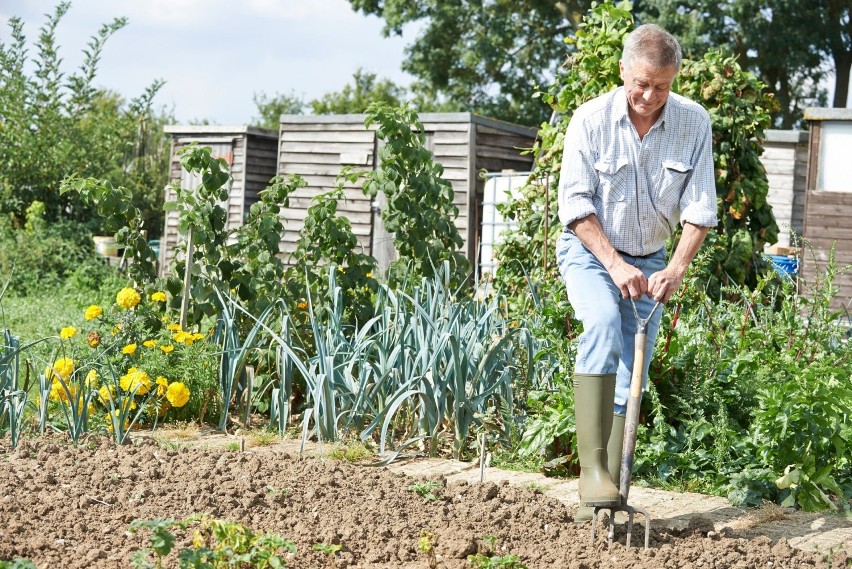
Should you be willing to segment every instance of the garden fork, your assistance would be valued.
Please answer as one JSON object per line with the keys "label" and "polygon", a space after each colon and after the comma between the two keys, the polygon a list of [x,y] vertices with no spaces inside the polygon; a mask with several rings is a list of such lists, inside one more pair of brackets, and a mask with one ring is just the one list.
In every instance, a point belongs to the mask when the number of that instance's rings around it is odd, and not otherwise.
{"label": "garden fork", "polygon": [[614,540],[615,511],[625,511],[628,516],[626,539],[626,546],[630,547],[634,516],[637,512],[643,514],[645,519],[645,549],[649,548],[650,516],[646,510],[631,506],[627,504],[631,481],[631,474],[633,466],[642,391],[643,376],[648,325],[660,304],[658,300],[646,318],[640,318],[634,301],[630,299],[637,325],[634,343],[634,356],[629,395],[627,403],[619,486],[621,501],[619,506],[595,507],[593,516],[590,541],[594,544],[598,514],[602,510],[609,510],[609,526],[608,539],[610,543]]}

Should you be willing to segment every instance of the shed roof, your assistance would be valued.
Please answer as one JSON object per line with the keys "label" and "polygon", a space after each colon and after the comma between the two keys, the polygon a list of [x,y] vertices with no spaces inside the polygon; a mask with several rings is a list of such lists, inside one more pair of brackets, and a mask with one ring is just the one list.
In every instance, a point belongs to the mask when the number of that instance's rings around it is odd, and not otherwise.
{"label": "shed roof", "polygon": [[[460,112],[456,113],[425,113],[419,114],[420,123],[473,123],[525,136],[535,137],[537,129],[483,116],[468,112]],[[282,114],[279,122],[286,124],[304,124],[308,123],[319,124],[342,123],[363,123],[368,115],[364,114],[301,115],[290,114]]]}
{"label": "shed roof", "polygon": [[278,131],[247,125],[165,125],[164,130],[165,134],[196,136],[214,136],[243,135],[247,134],[276,139],[278,138]]}
{"label": "shed roof", "polygon": [[805,109],[804,116],[804,120],[839,120],[852,121],[852,108],[832,108],[810,107]]}

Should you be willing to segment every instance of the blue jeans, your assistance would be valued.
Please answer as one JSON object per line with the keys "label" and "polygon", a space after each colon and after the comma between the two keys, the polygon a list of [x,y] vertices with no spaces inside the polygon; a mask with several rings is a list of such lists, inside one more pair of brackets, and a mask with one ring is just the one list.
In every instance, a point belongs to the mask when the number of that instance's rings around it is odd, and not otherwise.
{"label": "blue jeans", "polygon": [[[584,328],[579,340],[574,373],[601,374],[616,374],[615,414],[625,415],[634,356],[634,338],[636,331],[636,321],[630,300],[622,298],[621,293],[604,267],[573,233],[563,232],[558,239],[556,248],[557,262],[563,280],[566,286],[568,299]],[[666,267],[666,252],[664,248],[651,256],[641,258],[623,255],[625,261],[641,270],[648,277]],[[661,318],[662,310],[658,310],[648,325],[645,364],[643,372],[643,391],[647,383],[648,371]],[[647,317],[656,302],[644,295],[640,300],[635,301],[640,318]]]}

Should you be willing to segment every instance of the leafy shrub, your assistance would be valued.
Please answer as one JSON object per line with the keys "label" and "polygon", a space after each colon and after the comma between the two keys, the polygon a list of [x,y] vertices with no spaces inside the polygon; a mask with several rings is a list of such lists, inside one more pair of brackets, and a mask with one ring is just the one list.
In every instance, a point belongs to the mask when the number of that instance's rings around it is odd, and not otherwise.
{"label": "leafy shrub", "polygon": [[70,8],[70,2],[59,2],[40,29],[32,46],[28,47],[23,22],[16,16],[9,18],[9,42],[0,43],[0,106],[3,110],[3,127],[0,131],[0,212],[22,223],[32,202],[43,202],[47,221],[67,219],[90,223],[95,229],[99,220],[91,218],[91,210],[71,195],[59,194],[60,181],[70,173],[104,178],[132,189],[131,200],[141,210],[151,237],[159,235],[163,217],[160,209],[170,147],[161,127],[172,119],[152,110],[152,101],[164,82],[156,80],[139,96],[128,102],[95,86],[100,57],[109,38],[127,24],[126,18],[117,18],[99,28],[83,51],[82,64],[70,73],[63,70],[63,57],[56,39],[57,28]]}
{"label": "leafy shrub", "polygon": [[665,314],[651,369],[652,389],[648,403],[649,426],[641,431],[636,463],[637,473],[666,482],[696,481],[701,488],[719,493],[727,492],[733,502],[757,505],[765,498],[811,510],[833,509],[849,493],[852,471],[847,440],[852,440],[852,395],[848,384],[852,371],[845,326],[838,325],[837,314],[829,309],[837,269],[832,257],[818,283],[794,284],[771,274],[763,276],[755,289],[725,287],[725,296],[714,301],[700,289],[700,268],[692,269],[690,286],[674,311]]}
{"label": "leafy shrub", "polygon": [[[18,229],[6,218],[0,221],[0,276],[9,282],[9,292],[16,295],[35,295],[41,293],[55,292],[57,288],[63,287],[67,279],[75,274],[78,279],[87,274],[91,275],[90,282],[97,276],[106,280],[113,272],[95,252],[91,232],[83,225],[75,222],[63,221],[52,223],[29,223],[25,229]],[[29,221],[35,220],[32,214]]]}

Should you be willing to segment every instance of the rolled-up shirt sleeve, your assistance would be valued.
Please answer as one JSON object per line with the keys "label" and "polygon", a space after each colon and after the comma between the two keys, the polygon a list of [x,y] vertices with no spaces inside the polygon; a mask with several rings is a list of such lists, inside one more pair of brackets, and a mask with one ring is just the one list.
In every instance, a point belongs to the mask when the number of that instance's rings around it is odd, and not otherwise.
{"label": "rolled-up shirt sleeve", "polygon": [[596,212],[593,199],[597,191],[598,178],[594,168],[595,161],[592,150],[592,143],[586,130],[583,117],[575,114],[566,130],[558,193],[558,214],[563,227]]}
{"label": "rolled-up shirt sleeve", "polygon": [[680,204],[681,213],[680,218],[681,225],[687,223],[702,227],[714,227],[718,224],[715,174],[712,151],[712,138],[710,118],[704,111],[705,120],[699,132],[699,139],[695,147],[694,168],[691,178],[681,197]]}

